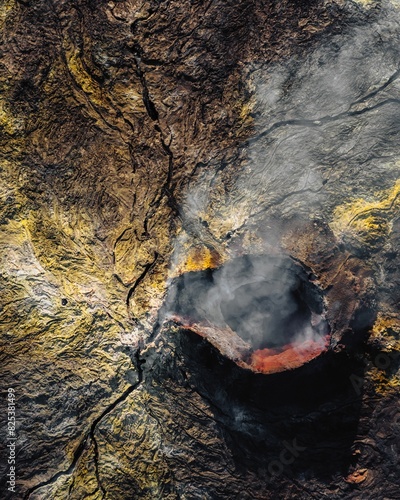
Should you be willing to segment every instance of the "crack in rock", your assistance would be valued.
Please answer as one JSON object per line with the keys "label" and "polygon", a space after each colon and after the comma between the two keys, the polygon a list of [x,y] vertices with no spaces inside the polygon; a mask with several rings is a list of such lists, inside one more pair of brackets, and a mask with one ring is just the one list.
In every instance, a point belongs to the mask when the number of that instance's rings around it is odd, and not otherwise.
{"label": "crack in rock", "polygon": [[89,439],[93,442],[94,448],[96,478],[100,489],[104,495],[105,491],[100,480],[98,468],[98,451],[97,442],[94,435],[98,424],[120,404],[128,398],[130,394],[142,384],[143,380],[143,374],[142,361],[140,358],[140,348],[134,354],[138,376],[138,382],[135,384],[130,386],[94,420],[91,425],[89,430],[84,436],[80,442],[74,453],[72,461],[68,469],[64,470],[58,472],[49,479],[38,484],[27,491],[24,497],[24,500],[28,500],[34,492],[46,486],[53,484],[61,477],[73,474],[87,444]]}

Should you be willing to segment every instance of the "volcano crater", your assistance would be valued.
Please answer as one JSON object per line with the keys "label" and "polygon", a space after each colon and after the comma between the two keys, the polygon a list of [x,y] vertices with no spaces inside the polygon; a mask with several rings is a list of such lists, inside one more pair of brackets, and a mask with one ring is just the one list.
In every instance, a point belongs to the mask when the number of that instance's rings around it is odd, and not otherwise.
{"label": "volcano crater", "polygon": [[217,269],[186,273],[178,277],[172,284],[165,306],[171,316],[181,325],[192,330],[206,338],[224,354],[244,367],[265,373],[275,372],[297,367],[314,358],[326,349],[329,337],[329,326],[325,316],[326,307],[323,291],[319,288],[316,278],[310,270],[288,256],[246,255],[231,260]]}

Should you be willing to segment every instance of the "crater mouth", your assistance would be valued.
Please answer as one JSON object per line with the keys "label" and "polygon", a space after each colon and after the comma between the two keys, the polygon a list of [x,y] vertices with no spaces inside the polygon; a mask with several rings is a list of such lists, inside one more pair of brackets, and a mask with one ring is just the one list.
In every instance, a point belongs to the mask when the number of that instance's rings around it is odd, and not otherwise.
{"label": "crater mouth", "polygon": [[299,263],[287,256],[253,255],[246,255],[234,259],[217,269],[186,273],[175,279],[168,294],[165,305],[171,319],[183,327],[189,329],[206,338],[225,355],[241,366],[262,373],[272,373],[296,368],[313,359],[326,350],[329,343],[329,327],[325,317],[325,305],[324,296],[316,281],[315,276]]}

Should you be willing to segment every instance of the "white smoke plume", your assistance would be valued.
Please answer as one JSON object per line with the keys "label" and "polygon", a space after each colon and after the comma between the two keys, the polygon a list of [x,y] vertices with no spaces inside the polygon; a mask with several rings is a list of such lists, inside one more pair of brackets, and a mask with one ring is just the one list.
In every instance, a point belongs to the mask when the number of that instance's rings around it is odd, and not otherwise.
{"label": "white smoke plume", "polygon": [[[378,18],[363,26],[349,26],[340,33],[331,35],[305,56],[294,56],[289,60],[274,66],[259,64],[252,75],[252,84],[255,90],[253,112],[255,133],[248,143],[248,160],[227,197],[222,200],[216,179],[212,188],[204,179],[187,197],[186,216],[196,225],[205,215],[212,221],[221,218],[238,221],[232,232],[240,226],[243,233],[247,224],[262,236],[270,216],[311,218],[321,214],[328,221],[337,200],[355,194],[367,196],[376,189],[391,185],[398,176],[394,153],[400,138],[398,114],[400,106],[400,13],[393,9],[393,15],[382,21]],[[249,256],[235,259],[215,272],[190,273],[173,283],[166,303],[167,309],[220,326],[227,324],[256,348],[281,346],[290,341],[299,347],[309,340],[321,342],[327,331],[323,316],[323,305],[316,289],[288,258]]]}

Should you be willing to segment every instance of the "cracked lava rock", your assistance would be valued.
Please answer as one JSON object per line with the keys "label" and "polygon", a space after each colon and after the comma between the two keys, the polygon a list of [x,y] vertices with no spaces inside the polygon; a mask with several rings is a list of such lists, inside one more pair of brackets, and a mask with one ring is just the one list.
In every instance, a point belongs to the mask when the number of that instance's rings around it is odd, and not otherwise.
{"label": "cracked lava rock", "polygon": [[0,497],[6,499],[46,500],[219,499],[399,499],[400,239],[400,124],[400,5],[398,0],[215,0],[207,2],[196,0],[4,0],[0,7],[1,45],[0,86],[0,244],[1,402]]}

